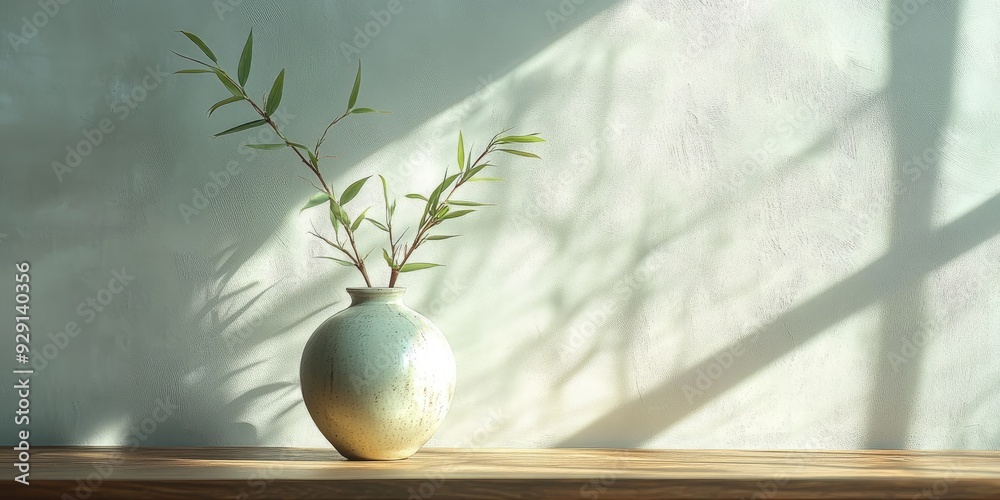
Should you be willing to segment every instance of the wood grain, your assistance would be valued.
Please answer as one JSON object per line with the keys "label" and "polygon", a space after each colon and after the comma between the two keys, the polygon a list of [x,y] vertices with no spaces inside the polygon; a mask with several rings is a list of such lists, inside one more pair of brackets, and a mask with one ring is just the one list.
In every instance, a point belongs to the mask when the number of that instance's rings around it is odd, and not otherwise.
{"label": "wood grain", "polygon": [[[937,499],[1000,499],[1000,451],[780,451],[565,449],[424,449],[407,460],[387,462],[348,462],[331,449],[264,448],[145,448],[129,452],[118,448],[58,447],[33,449],[29,487],[7,479],[0,490],[2,498],[108,498],[112,499],[221,498],[264,499],[348,498],[470,498],[577,498],[870,499],[874,498]],[[9,449],[0,454],[9,465],[15,457]]]}

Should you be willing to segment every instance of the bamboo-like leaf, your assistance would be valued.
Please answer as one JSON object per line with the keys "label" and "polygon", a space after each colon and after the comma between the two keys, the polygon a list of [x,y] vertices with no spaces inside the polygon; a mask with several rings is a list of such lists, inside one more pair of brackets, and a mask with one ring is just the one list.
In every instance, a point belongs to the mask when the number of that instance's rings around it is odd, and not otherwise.
{"label": "bamboo-like leaf", "polygon": [[495,204],[482,203],[469,201],[457,200],[448,200],[446,203],[450,205],[459,206],[495,206]]}
{"label": "bamboo-like leaf", "polygon": [[209,116],[217,109],[227,104],[230,104],[235,102],[239,102],[245,100],[242,96],[233,96],[222,100],[216,103],[210,108],[208,112]]}
{"label": "bamboo-like leaf", "polygon": [[[436,187],[427,200],[419,226],[422,226],[429,216],[433,216],[435,214],[432,212],[437,210],[439,198],[444,187],[444,181]],[[446,176],[444,180],[448,180]],[[447,177],[447,170],[445,173]]]}
{"label": "bamboo-like leaf", "polygon": [[450,176],[446,176],[442,182],[435,190],[429,200],[432,208],[438,207],[439,198],[444,192],[452,183],[457,178],[462,175],[459,172]]}
{"label": "bamboo-like leaf", "polygon": [[443,265],[431,263],[408,263],[404,265],[398,270],[402,273],[416,271],[436,267],[440,267]]}
{"label": "bamboo-like leaf", "polygon": [[353,263],[345,260],[327,256],[320,256],[317,258],[321,258],[331,260],[343,266],[350,267],[354,267]]}
{"label": "bamboo-like leaf", "polygon": [[354,232],[360,227],[362,221],[365,220],[365,216],[370,207],[364,210],[357,218],[351,227],[351,231]]}
{"label": "bamboo-like leaf", "polygon": [[283,87],[283,82],[285,71],[283,68],[276,78],[268,95],[265,107],[265,114],[270,117],[278,108],[282,97]]}
{"label": "bamboo-like leaf", "polygon": [[353,183],[344,190],[341,196],[340,201],[340,205],[344,205],[351,201],[355,196],[359,193],[363,186],[370,177],[368,176]]}
{"label": "bamboo-like leaf", "polygon": [[242,96],[244,95],[243,91],[232,82],[228,74],[221,70],[214,70],[216,75],[222,84],[231,92],[233,96]]}
{"label": "bamboo-like leaf", "polygon": [[388,228],[386,226],[379,222],[375,220],[370,218],[366,218],[367,222],[368,221],[384,232],[388,232]]}
{"label": "bamboo-like leaf", "polygon": [[519,136],[509,136],[503,137],[497,140],[497,144],[520,143],[531,143],[546,142],[543,138],[539,137],[535,134]]}
{"label": "bamboo-like leaf", "polygon": [[395,269],[396,267],[392,260],[387,251],[383,248],[383,255],[384,259],[389,266],[390,268]]}
{"label": "bamboo-like leaf", "polygon": [[450,212],[439,218],[442,220],[446,220],[461,217],[470,213],[474,212],[476,210],[459,210],[452,212]]}
{"label": "bamboo-like leaf", "polygon": [[383,189],[384,200],[387,206],[389,203],[389,198],[388,193],[387,182],[385,178],[380,173],[379,176]]}
{"label": "bamboo-like leaf", "polygon": [[252,57],[253,35],[252,29],[251,29],[240,59],[238,69],[238,79],[241,86],[245,85],[248,79],[251,66]]}
{"label": "bamboo-like leaf", "polygon": [[343,250],[342,246],[338,244],[319,234],[310,231],[309,234],[317,238],[334,248],[338,249]]}
{"label": "bamboo-like leaf", "polygon": [[340,224],[337,217],[332,203],[329,210],[329,215],[331,223],[335,233],[339,236],[339,228]]}
{"label": "bamboo-like leaf", "polygon": [[300,213],[305,210],[319,205],[328,201],[330,198],[328,194],[324,192],[321,192],[314,194],[300,210]]}
{"label": "bamboo-like leaf", "polygon": [[351,110],[352,115],[353,114],[378,113],[387,114],[391,113],[388,111],[376,110],[372,108],[362,107],[360,108],[355,108]]}
{"label": "bamboo-like leaf", "polygon": [[412,199],[417,199],[425,201],[429,200],[424,196],[420,194],[415,193],[411,193],[404,196],[407,198]]}
{"label": "bamboo-like leaf", "polygon": [[213,137],[218,137],[224,135],[230,134],[258,127],[267,123],[265,119],[259,119],[261,120],[256,120],[242,124],[227,130],[214,135]]}
{"label": "bamboo-like leaf", "polygon": [[218,63],[217,59],[213,52],[209,48],[199,37],[191,33],[184,31],[179,31],[183,34],[202,50],[205,55],[209,57],[212,61]]}
{"label": "bamboo-like leaf", "polygon": [[245,146],[253,149],[266,150],[273,150],[282,149],[288,145],[281,143],[273,143],[271,144],[246,144]]}
{"label": "bamboo-like leaf", "polygon": [[447,189],[452,183],[456,179],[461,176],[459,175],[461,174],[454,174],[451,176],[446,178],[444,182],[444,186],[442,190]]}
{"label": "bamboo-like leaf", "polygon": [[383,190],[384,202],[387,210],[389,214],[388,218],[391,219],[393,213],[395,208],[395,199],[390,206],[387,183],[385,178],[380,174],[379,175]]}
{"label": "bamboo-like leaf", "polygon": [[540,159],[540,157],[532,153],[527,152],[523,151],[508,149],[499,148],[496,150],[520,156],[532,158]]}
{"label": "bamboo-like leaf", "polygon": [[187,56],[181,54],[175,51],[171,50],[172,53],[186,60],[196,63],[212,70],[216,69],[215,67],[204,62]]}
{"label": "bamboo-like leaf", "polygon": [[432,210],[436,210],[438,203],[439,198],[441,193],[444,188],[444,183],[438,185],[429,197],[427,203],[427,207],[428,211]]}
{"label": "bamboo-like leaf", "polygon": [[347,228],[351,226],[351,221],[349,216],[342,206],[331,200],[331,209],[335,218]]}
{"label": "bamboo-like leaf", "polygon": [[466,174],[466,180],[470,179],[484,169],[492,164],[487,163],[485,164],[478,165],[468,170]]}
{"label": "bamboo-like leaf", "polygon": [[179,70],[174,72],[174,74],[192,74],[209,73],[213,73],[213,70],[201,69],[185,69]]}
{"label": "bamboo-like leaf", "polygon": [[461,130],[458,141],[457,158],[458,168],[460,172],[464,170],[466,157],[465,153],[463,136]]}
{"label": "bamboo-like leaf", "polygon": [[355,82],[353,88],[352,92],[349,99],[348,110],[353,109],[356,103],[358,96],[360,88],[361,78],[361,61],[359,58],[359,63]]}
{"label": "bamboo-like leaf", "polygon": [[450,239],[451,238],[457,237],[460,235],[434,235],[426,237],[428,238],[425,239],[429,241],[434,241]]}
{"label": "bamboo-like leaf", "polygon": [[319,161],[311,149],[304,145],[296,142],[287,141],[286,144],[294,148],[305,151],[313,165],[315,165],[318,169]]}

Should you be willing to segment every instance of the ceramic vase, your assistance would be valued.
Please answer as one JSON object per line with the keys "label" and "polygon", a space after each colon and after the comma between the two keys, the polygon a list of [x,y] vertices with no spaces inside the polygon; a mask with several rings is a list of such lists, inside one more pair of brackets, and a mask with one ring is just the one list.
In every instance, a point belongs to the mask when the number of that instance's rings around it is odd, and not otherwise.
{"label": "ceramic vase", "polygon": [[428,441],[439,427],[449,409],[456,382],[456,364],[450,345],[440,330],[428,319],[405,305],[402,300],[406,288],[347,288],[352,304],[322,323],[314,332],[304,348],[300,368],[301,389],[306,407],[319,430],[341,455],[351,460],[397,460],[409,457]]}

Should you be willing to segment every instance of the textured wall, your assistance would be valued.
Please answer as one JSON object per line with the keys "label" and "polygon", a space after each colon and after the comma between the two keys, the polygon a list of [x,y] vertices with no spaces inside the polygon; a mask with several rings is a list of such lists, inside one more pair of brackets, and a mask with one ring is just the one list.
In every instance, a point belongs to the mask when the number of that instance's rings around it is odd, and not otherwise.
{"label": "textured wall", "polygon": [[[1000,168],[1000,3],[971,1],[658,1],[410,2],[368,41],[354,37],[390,2],[154,1],[69,1],[55,12],[28,0],[0,5],[0,263],[0,304],[13,305],[12,262],[33,263],[32,342],[38,364],[31,395],[33,444],[325,445],[302,405],[297,385],[299,354],[314,326],[346,304],[345,287],[360,284],[351,271],[311,257],[325,250],[305,233],[323,214],[297,214],[311,187],[296,176],[308,173],[287,151],[256,153],[238,146],[258,134],[208,138],[252,115],[234,105],[204,116],[225,91],[208,78],[160,76],[188,66],[167,51],[197,52],[175,29],[200,33],[232,69],[251,25],[257,42],[250,89],[263,94],[281,67],[287,68],[283,116],[289,135],[309,143],[346,101],[359,51],[366,66],[360,104],[390,110],[393,115],[357,117],[335,131],[328,177],[341,183],[376,172],[387,174],[398,191],[428,187],[452,159],[457,130],[478,144],[508,123],[551,140],[537,149],[545,161],[511,160],[504,167],[508,182],[476,186],[477,197],[500,205],[454,222],[464,237],[424,249],[422,260],[445,262],[448,267],[405,276],[409,304],[432,318],[447,333],[458,359],[459,384],[451,413],[432,446],[825,447],[999,448],[1000,440],[999,294]],[[3,414],[14,414],[12,383],[2,383]],[[0,357],[12,369],[13,338],[3,335]],[[0,441],[12,442],[17,425],[2,417]],[[388,269],[372,258],[377,279],[384,283]],[[378,190],[368,189],[360,200],[377,204]],[[406,202],[399,211],[412,217],[417,205]],[[3,325],[14,321],[4,305]]]}

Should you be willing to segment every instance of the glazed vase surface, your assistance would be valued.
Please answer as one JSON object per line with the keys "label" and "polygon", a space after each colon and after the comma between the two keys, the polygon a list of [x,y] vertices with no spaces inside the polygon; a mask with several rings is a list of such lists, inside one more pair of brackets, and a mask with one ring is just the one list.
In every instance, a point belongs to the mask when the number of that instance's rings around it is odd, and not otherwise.
{"label": "glazed vase surface", "polygon": [[432,437],[443,421],[450,406],[456,382],[456,365],[452,350],[445,336],[432,322],[403,303],[404,288],[348,288],[352,305],[329,318],[316,329],[304,348],[300,368],[301,389],[306,407],[319,430],[341,455],[354,460],[399,460],[411,456]]}

